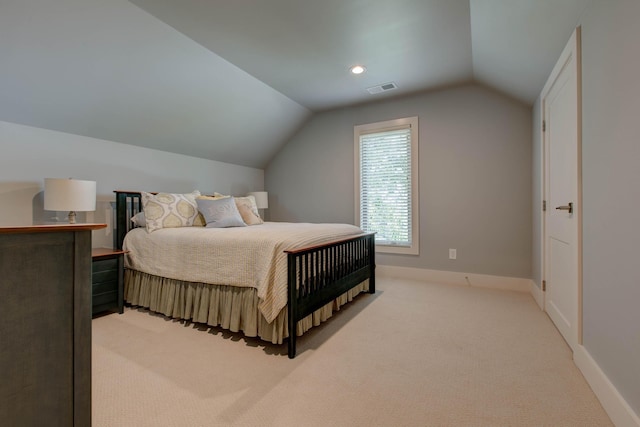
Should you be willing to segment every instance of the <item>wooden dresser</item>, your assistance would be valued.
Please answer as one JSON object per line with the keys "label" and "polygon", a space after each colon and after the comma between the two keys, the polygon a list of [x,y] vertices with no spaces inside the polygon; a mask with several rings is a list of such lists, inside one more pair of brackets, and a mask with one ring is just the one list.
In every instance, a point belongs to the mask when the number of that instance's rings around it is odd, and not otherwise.
{"label": "wooden dresser", "polygon": [[0,424],[10,426],[91,426],[91,262],[91,230],[104,228],[107,224],[61,224],[54,225],[11,227],[0,227],[0,312],[2,316],[0,327]]}

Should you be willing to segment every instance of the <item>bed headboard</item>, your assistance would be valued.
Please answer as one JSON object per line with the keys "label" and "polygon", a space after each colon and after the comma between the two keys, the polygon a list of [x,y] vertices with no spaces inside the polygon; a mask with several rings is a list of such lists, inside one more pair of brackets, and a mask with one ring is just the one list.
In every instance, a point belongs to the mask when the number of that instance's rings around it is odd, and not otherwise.
{"label": "bed headboard", "polygon": [[127,232],[136,226],[131,222],[131,218],[138,213],[142,211],[142,206],[141,193],[133,191],[123,191],[117,190],[113,192],[116,194],[116,210],[115,221],[114,244],[114,249],[122,249],[123,240]]}

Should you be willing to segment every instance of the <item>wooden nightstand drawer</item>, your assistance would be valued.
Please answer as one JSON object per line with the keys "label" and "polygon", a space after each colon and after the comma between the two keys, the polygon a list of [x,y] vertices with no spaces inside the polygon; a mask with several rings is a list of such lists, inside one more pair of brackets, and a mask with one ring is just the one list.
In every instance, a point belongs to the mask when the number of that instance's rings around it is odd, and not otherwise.
{"label": "wooden nightstand drawer", "polygon": [[118,292],[118,281],[116,275],[115,280],[105,281],[98,283],[93,283],[92,289],[92,293],[94,298],[98,295],[109,292]]}
{"label": "wooden nightstand drawer", "polygon": [[118,293],[117,288],[116,290],[93,295],[93,306],[96,307],[109,306],[113,306],[113,301],[117,301],[118,297]]}
{"label": "wooden nightstand drawer", "polygon": [[111,271],[117,274],[118,266],[118,259],[117,258],[113,259],[97,259],[93,261],[93,265],[92,272],[94,276],[98,273],[106,272]]}
{"label": "wooden nightstand drawer", "polygon": [[118,281],[118,275],[117,262],[116,264],[116,268],[112,270],[98,271],[92,271],[92,283],[94,284],[106,282],[111,281]]}
{"label": "wooden nightstand drawer", "polygon": [[125,252],[120,250],[102,249],[92,249],[92,310],[93,314],[104,311],[117,309],[119,313],[123,313],[123,256]]}

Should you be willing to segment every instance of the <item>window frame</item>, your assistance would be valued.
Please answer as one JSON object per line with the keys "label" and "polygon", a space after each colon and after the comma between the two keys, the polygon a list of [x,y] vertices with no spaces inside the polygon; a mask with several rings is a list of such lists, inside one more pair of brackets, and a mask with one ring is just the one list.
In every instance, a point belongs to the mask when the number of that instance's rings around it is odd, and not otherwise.
{"label": "window frame", "polygon": [[361,214],[360,185],[360,136],[368,134],[395,130],[409,127],[410,131],[410,141],[411,158],[410,162],[411,192],[411,217],[410,226],[411,246],[404,246],[383,244],[376,242],[376,252],[398,254],[419,255],[419,227],[420,223],[419,210],[419,138],[418,117],[415,116],[354,126],[354,176],[355,224],[360,227],[361,223],[360,218]]}

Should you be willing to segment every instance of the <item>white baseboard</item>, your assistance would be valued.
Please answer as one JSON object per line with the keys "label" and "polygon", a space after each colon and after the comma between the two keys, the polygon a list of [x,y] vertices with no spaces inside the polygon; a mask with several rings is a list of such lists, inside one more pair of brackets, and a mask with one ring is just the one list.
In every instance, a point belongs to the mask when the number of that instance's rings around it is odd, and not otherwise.
{"label": "white baseboard", "polygon": [[487,288],[523,292],[531,292],[531,281],[530,279],[467,273],[425,269],[384,265],[376,265],[376,274],[382,277],[395,277],[404,279],[430,282]]}
{"label": "white baseboard", "polygon": [[604,373],[588,352],[583,346],[579,346],[574,353],[574,361],[582,373],[612,421],[616,427],[640,427],[640,417],[633,410]]}
{"label": "white baseboard", "polygon": [[543,309],[544,311],[544,293],[540,287],[532,280],[531,279],[530,286],[530,292],[536,302],[542,311]]}

